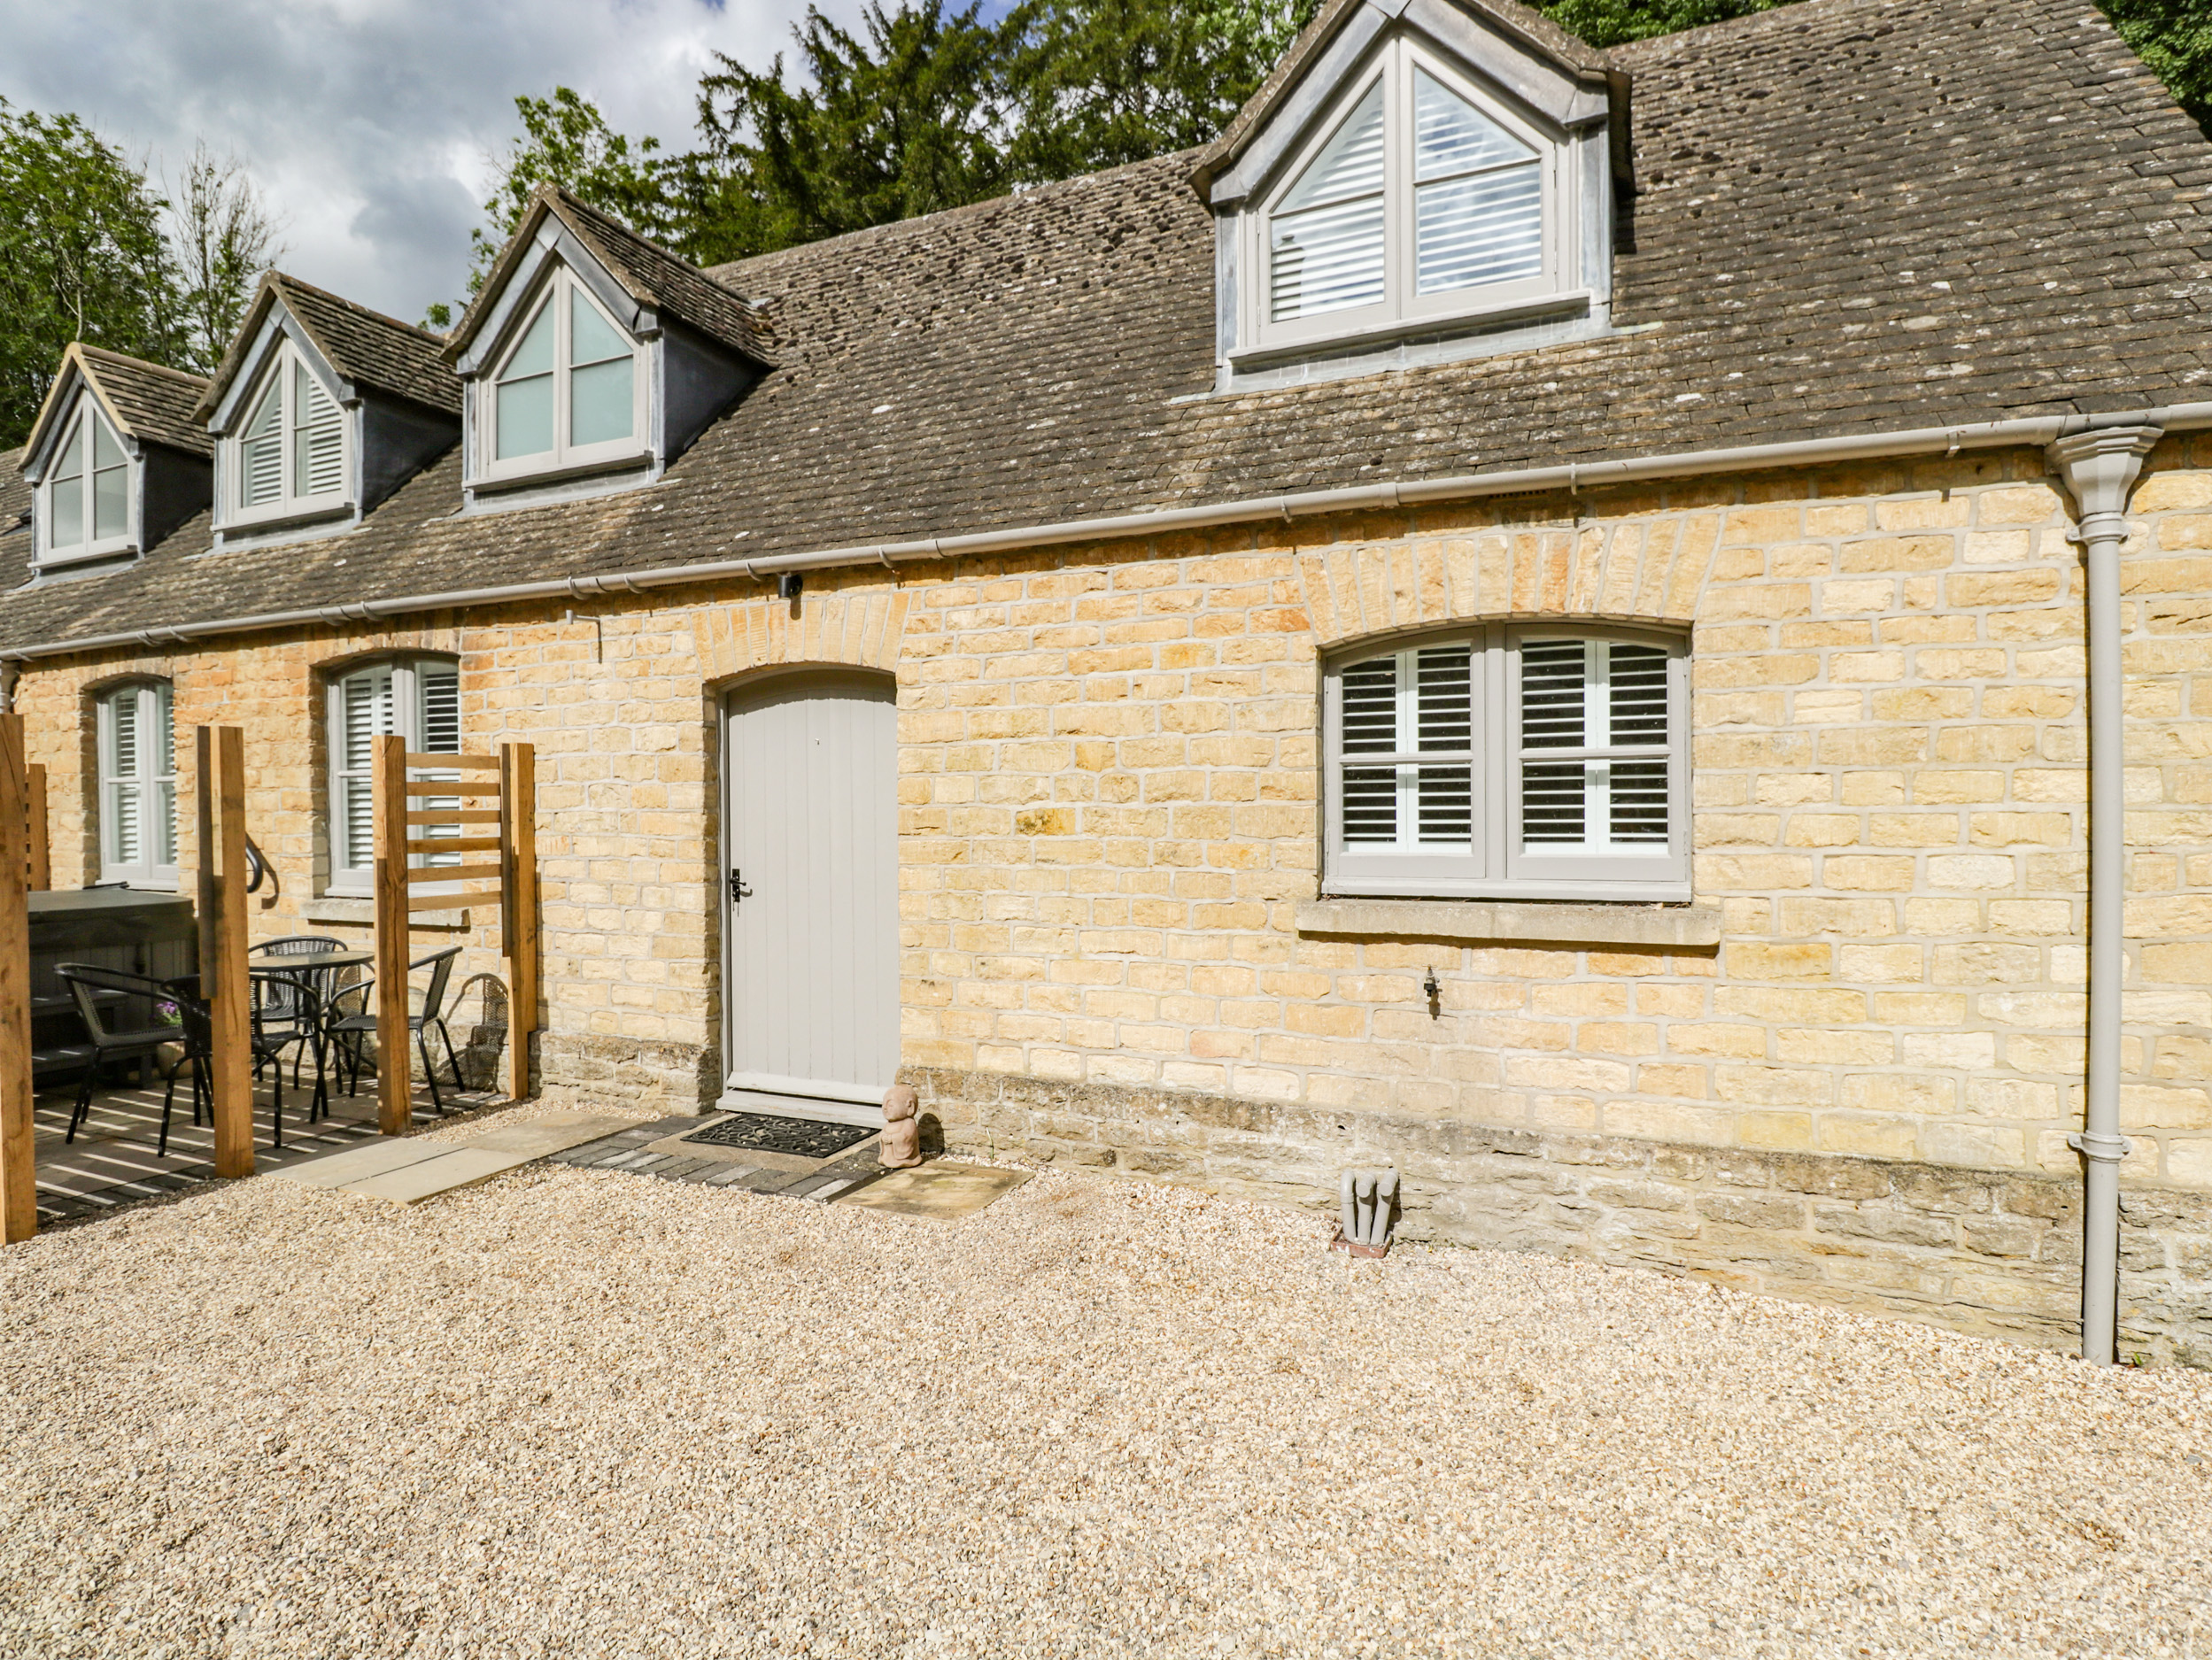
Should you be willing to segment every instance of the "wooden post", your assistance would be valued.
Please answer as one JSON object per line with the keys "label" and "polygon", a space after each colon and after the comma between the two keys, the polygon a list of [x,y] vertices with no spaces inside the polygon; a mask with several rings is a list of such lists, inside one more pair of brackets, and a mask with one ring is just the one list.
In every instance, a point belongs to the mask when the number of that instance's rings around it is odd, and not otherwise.
{"label": "wooden post", "polygon": [[251,1176],[254,1170],[251,1037],[251,986],[248,974],[244,784],[242,729],[200,726],[195,730],[201,989],[210,1008],[212,1046],[210,1069],[216,1175],[228,1179]]}
{"label": "wooden post", "polygon": [[530,1094],[531,1044],[539,1004],[540,949],[534,798],[534,748],[527,743],[509,743],[501,746],[501,804],[505,869],[502,920],[509,992],[509,1097],[518,1100]]}
{"label": "wooden post", "polygon": [[408,1025],[409,918],[407,832],[409,811],[405,739],[398,735],[383,735],[374,740],[373,778],[375,827],[374,884],[374,937],[378,1058],[379,1128],[386,1135],[403,1135],[412,1124],[412,1060]]}
{"label": "wooden post", "polygon": [[17,855],[29,832],[30,784],[21,714],[0,713],[0,843],[12,851],[0,863],[0,1215],[7,1243],[30,1239],[37,1229],[33,1124],[33,1091],[26,861]]}
{"label": "wooden post", "polygon": [[28,790],[27,803],[28,826],[28,887],[34,891],[46,891],[51,888],[47,797],[47,770],[44,765],[34,763],[27,768]]}

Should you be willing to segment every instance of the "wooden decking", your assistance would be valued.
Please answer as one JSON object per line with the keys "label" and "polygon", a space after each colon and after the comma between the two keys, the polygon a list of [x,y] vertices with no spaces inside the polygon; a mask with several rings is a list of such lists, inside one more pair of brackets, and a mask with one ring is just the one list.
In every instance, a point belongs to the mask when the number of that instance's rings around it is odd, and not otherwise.
{"label": "wooden decking", "polygon": [[[95,1096],[91,1115],[72,1145],[63,1141],[75,1093],[73,1085],[43,1091],[36,1097],[35,1144],[38,1220],[42,1227],[97,1214],[210,1179],[215,1171],[213,1129],[192,1124],[188,1078],[180,1080],[166,1156],[157,1155],[163,1085],[112,1088]],[[283,1093],[283,1147],[271,1147],[271,1091],[266,1080],[254,1085],[253,1135],[256,1171],[266,1171],[375,1139],[377,1132],[377,1098],[368,1079],[358,1097],[333,1094],[329,1116],[310,1125],[305,1120],[313,1086],[292,1087],[288,1073]],[[459,1092],[442,1089],[449,1114],[474,1110],[502,1098],[496,1091]],[[416,1088],[414,1100],[414,1121],[419,1124],[437,1121],[427,1089]]]}

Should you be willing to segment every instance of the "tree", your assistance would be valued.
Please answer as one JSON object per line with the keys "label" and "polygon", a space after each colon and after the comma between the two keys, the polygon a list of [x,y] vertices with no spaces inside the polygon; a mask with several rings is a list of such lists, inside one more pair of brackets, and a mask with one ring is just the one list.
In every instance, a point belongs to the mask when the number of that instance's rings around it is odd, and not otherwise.
{"label": "tree", "polygon": [[16,110],[0,98],[0,448],[19,444],[27,435],[66,345],[78,339],[159,362],[174,363],[185,359],[188,332],[176,266],[162,234],[163,200],[150,189],[144,173],[72,114],[51,117]]}
{"label": "tree", "polygon": [[1602,48],[1662,34],[1667,34],[1772,9],[1790,0],[1532,0],[1534,8],[1589,44]]}
{"label": "tree", "polygon": [[2100,0],[2104,9],[2121,35],[2161,79],[2184,109],[2212,136],[2212,0]]}
{"label": "tree", "polygon": [[1185,0],[1040,0],[1009,19],[1016,31],[1008,73],[1020,100],[1018,131],[1012,151],[1016,171],[1025,182],[1060,179],[1211,142],[1256,90],[1318,7],[1319,0],[1218,0],[1195,5]]}
{"label": "tree", "polygon": [[812,8],[794,31],[804,81],[787,85],[782,55],[762,74],[719,53],[720,66],[700,80],[697,108],[703,150],[683,168],[692,256],[704,262],[736,258],[963,205],[1001,194],[1016,181],[1009,152],[1011,106],[1006,72],[1008,28],[981,24],[979,2],[947,17],[942,0],[928,0],[889,12],[871,0],[856,36]]}
{"label": "tree", "polygon": [[[532,193],[540,183],[553,183],[648,236],[681,242],[686,228],[669,180],[669,159],[658,155],[660,142],[649,135],[635,141],[611,129],[593,104],[564,85],[545,99],[519,95],[514,101],[525,130],[498,165],[497,186],[484,207],[491,226],[472,230],[468,294],[474,295],[528,207]],[[442,328],[450,322],[450,310],[440,304],[430,308],[430,322]]]}
{"label": "tree", "polygon": [[254,182],[234,155],[218,158],[203,142],[197,144],[169,209],[169,234],[176,255],[187,330],[185,362],[198,373],[212,373],[228,349],[260,274],[281,259],[285,249],[277,239],[278,226]]}

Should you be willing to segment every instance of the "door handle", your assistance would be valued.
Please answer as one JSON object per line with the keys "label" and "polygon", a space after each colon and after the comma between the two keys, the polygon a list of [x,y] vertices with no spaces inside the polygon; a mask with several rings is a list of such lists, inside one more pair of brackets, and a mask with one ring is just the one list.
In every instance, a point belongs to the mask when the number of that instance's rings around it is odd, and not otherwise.
{"label": "door handle", "polygon": [[728,880],[730,901],[733,907],[753,895],[753,890],[742,883],[741,871],[733,866],[729,872]]}

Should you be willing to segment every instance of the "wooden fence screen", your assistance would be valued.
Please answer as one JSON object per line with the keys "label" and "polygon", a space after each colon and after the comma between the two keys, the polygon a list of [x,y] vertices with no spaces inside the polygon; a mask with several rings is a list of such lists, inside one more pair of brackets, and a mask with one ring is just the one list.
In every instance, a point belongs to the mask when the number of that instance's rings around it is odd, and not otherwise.
{"label": "wooden fence screen", "polygon": [[[412,914],[497,904],[501,909],[502,953],[507,961],[509,1024],[508,1093],[517,1100],[529,1094],[530,1043],[539,1000],[539,929],[534,822],[534,750],[529,744],[506,744],[499,755],[409,753],[398,735],[378,737],[373,759],[375,822],[375,938],[380,1129],[386,1134],[404,1134],[412,1118],[412,1065],[407,993]],[[429,854],[455,855],[459,865],[416,864],[414,859]],[[456,775],[436,782],[408,778],[410,768]]]}

